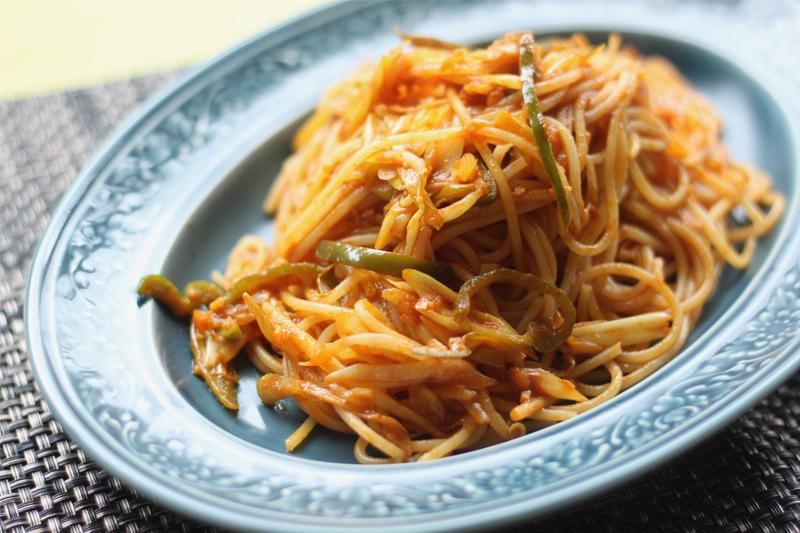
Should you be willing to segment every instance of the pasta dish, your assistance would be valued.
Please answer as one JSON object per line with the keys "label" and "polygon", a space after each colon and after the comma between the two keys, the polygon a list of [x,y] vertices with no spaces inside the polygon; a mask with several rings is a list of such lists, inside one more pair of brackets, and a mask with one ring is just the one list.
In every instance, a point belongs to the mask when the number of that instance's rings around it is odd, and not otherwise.
{"label": "pasta dish", "polygon": [[428,38],[403,35],[403,44],[329,89],[294,138],[294,153],[285,162],[263,206],[276,222],[272,245],[256,235],[244,236],[232,251],[225,271],[188,284],[182,292],[160,275],[146,276],[138,294],[156,299],[189,322],[195,373],[226,408],[237,410],[237,376],[231,361],[246,356],[263,373],[256,386],[266,406],[291,398],[309,416],[285,442],[291,452],[318,426],[355,435],[354,458],[368,464],[430,460],[512,439],[589,411],[652,374],[681,350],[726,265],[744,270],[752,259],[759,239],[778,222],[785,202],[762,171],[730,159],[721,138],[721,121],[710,104],[663,58],[642,56],[612,35],[606,44],[594,45],[581,35],[538,42],[531,34],[510,34],[483,48],[468,48]]}

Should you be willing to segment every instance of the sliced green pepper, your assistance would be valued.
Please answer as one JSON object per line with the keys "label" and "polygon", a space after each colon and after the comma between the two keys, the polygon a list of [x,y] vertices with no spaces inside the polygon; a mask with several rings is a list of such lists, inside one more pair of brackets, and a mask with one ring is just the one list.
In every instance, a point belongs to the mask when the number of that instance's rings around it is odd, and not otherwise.
{"label": "sliced green pepper", "polygon": [[182,295],[177,287],[162,275],[155,274],[146,276],[141,280],[137,293],[142,297],[155,299],[163,303],[178,317],[184,317],[190,315],[193,310],[210,303],[223,295],[227,303],[234,303],[246,292],[253,293],[277,281],[292,277],[296,279],[315,279],[321,269],[317,264],[307,263],[288,263],[271,267],[262,272],[243,277],[236,282],[227,293],[223,293],[222,289],[215,284],[205,281],[195,281],[188,283]]}
{"label": "sliced green pepper", "polygon": [[568,338],[572,331],[576,316],[576,311],[574,306],[566,293],[559,288],[534,275],[507,268],[500,268],[471,278],[464,283],[459,291],[456,301],[456,318],[461,321],[469,314],[471,305],[470,299],[476,292],[489,285],[496,283],[511,283],[539,293],[552,296],[555,300],[563,320],[560,326],[555,327],[551,324],[542,324],[532,323],[523,337],[526,343],[543,353],[551,352],[557,348]]}
{"label": "sliced green pepper", "polygon": [[201,280],[197,280],[189,283],[185,286],[184,291],[185,298],[196,308],[203,305],[207,305],[222,295],[222,291],[221,287],[211,282]]}
{"label": "sliced green pepper", "polygon": [[406,269],[417,270],[431,276],[445,284],[452,283],[455,278],[452,268],[448,265],[425,260],[406,255],[400,254],[338,242],[323,240],[318,245],[316,252],[317,256],[323,259],[398,277],[402,277],[402,271]]}
{"label": "sliced green pepper", "polygon": [[159,301],[168,307],[177,317],[183,317],[191,314],[193,310],[209,303],[220,296],[222,292],[220,288],[212,283],[204,281],[195,281],[188,283],[182,295],[176,286],[162,275],[153,274],[144,277],[140,282],[137,292],[142,298],[152,298]]}
{"label": "sliced green pepper", "polygon": [[322,269],[318,277],[318,284],[321,291],[326,292],[331,290],[337,286],[340,280],[336,276],[334,270],[333,265],[329,265],[329,266]]}
{"label": "sliced green pepper", "polygon": [[288,263],[271,267],[262,272],[250,275],[242,278],[235,282],[231,288],[225,295],[226,302],[233,303],[240,299],[244,293],[254,293],[278,281],[286,282],[286,278],[294,278],[294,280],[315,280],[321,269],[319,265],[307,262],[299,262],[297,263]]}
{"label": "sliced green pepper", "polygon": [[535,74],[533,61],[534,51],[534,40],[532,34],[523,34],[520,39],[520,49],[519,62],[520,76],[522,83],[522,94],[529,120],[537,145],[539,152],[553,187],[564,227],[569,226],[569,210],[566,197],[566,193],[562,183],[551,145],[544,130],[543,117],[540,111],[539,103],[535,88]]}

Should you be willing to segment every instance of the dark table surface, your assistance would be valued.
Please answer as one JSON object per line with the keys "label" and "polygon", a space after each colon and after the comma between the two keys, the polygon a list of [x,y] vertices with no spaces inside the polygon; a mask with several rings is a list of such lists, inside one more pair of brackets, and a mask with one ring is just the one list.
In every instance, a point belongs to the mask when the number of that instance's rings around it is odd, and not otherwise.
{"label": "dark table surface", "polygon": [[[38,390],[25,353],[22,303],[26,273],[35,245],[60,196],[102,140],[147,97],[172,77],[168,73],[84,90],[0,103],[0,532],[193,531],[207,529],[158,505],[130,490],[84,455],[55,421]],[[519,528],[524,531],[800,531],[800,374],[796,376],[726,429],[681,457],[609,493]]]}

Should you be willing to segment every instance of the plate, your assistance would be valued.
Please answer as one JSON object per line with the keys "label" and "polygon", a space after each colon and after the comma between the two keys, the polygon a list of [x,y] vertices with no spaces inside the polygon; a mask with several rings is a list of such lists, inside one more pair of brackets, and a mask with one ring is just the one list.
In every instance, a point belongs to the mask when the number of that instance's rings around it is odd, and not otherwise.
{"label": "plate", "polygon": [[[87,454],[121,479],[158,502],[207,522],[233,528],[284,531],[349,531],[377,527],[392,531],[465,530],[540,515],[627,480],[684,450],[727,423],[800,367],[800,263],[798,138],[800,73],[788,51],[800,48],[799,11],[790,4],[695,2],[499,2],[344,2],[310,14],[242,44],[174,85],[123,127],[84,170],[57,209],[35,256],[26,297],[26,333],[37,381],[56,417]],[[733,157],[766,168],[788,200],[782,224],[764,240],[750,268],[743,272],[726,271],[686,349],[662,370],[609,402],[581,416],[511,442],[426,464],[353,466],[351,438],[319,430],[297,456],[283,452],[283,440],[296,426],[299,414],[289,409],[278,412],[262,407],[255,394],[254,373],[243,368],[238,415],[225,411],[191,372],[186,327],[153,305],[138,308],[134,290],[142,274],[160,271],[180,283],[219,269],[231,245],[245,232],[271,233],[270,221],[260,214],[260,201],[290,149],[290,136],[329,84],[398,42],[394,27],[466,43],[482,43],[509,31],[533,29],[540,36],[581,30],[599,41],[615,30],[644,53],[668,56],[715,104],[725,122],[725,137]]]}

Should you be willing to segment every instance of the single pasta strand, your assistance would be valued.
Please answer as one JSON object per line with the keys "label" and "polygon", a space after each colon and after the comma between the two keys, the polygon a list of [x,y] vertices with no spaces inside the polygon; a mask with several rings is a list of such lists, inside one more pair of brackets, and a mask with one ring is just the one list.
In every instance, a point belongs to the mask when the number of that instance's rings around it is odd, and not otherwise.
{"label": "single pasta strand", "polygon": [[285,446],[288,452],[292,452],[303,443],[317,424],[316,420],[309,416],[305,420],[285,441]]}
{"label": "single pasta strand", "polygon": [[477,426],[475,422],[470,418],[464,419],[462,427],[450,437],[444,440],[426,452],[418,458],[420,462],[439,458],[448,455],[458,448],[462,446],[467,442],[474,432]]}
{"label": "single pasta strand", "polygon": [[592,370],[601,366],[613,360],[622,353],[622,344],[619,342],[604,350],[598,354],[582,362],[566,373],[569,377],[578,378]]}
{"label": "single pasta strand", "polygon": [[404,452],[398,447],[371,428],[365,423],[355,414],[340,407],[334,407],[337,413],[348,426],[361,438],[391,458],[397,460],[402,460],[406,457]]}
{"label": "single pasta strand", "polygon": [[276,357],[268,352],[264,346],[259,341],[252,341],[246,345],[246,349],[249,356],[254,365],[263,373],[271,372],[281,374],[283,373],[283,363]]}

